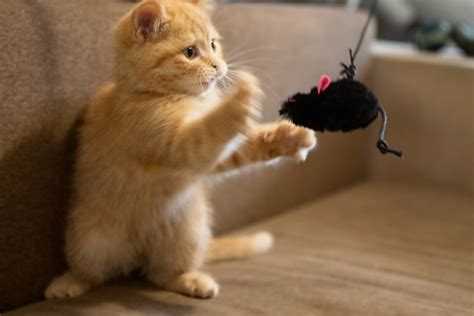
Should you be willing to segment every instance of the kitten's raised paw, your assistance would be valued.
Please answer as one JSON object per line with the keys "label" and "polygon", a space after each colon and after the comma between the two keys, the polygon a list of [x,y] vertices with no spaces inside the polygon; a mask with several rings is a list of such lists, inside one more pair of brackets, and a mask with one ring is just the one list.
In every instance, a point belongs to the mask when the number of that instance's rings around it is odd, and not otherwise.
{"label": "kitten's raised paw", "polygon": [[212,277],[200,272],[189,272],[181,275],[173,282],[172,289],[173,290],[192,297],[208,299],[217,296],[219,289],[217,284]]}
{"label": "kitten's raised paw", "polygon": [[298,162],[305,161],[310,150],[311,150],[316,146],[317,142],[314,131],[306,128],[297,126],[287,121],[281,121],[274,130],[268,131],[264,134],[264,141],[271,148],[269,154],[276,156],[284,156],[291,157]]}
{"label": "kitten's raised paw", "polygon": [[55,299],[70,298],[76,297],[82,294],[87,291],[90,287],[90,285],[78,279],[68,272],[63,275],[53,280],[44,293],[47,300]]}
{"label": "kitten's raised paw", "polygon": [[237,73],[235,82],[238,89],[243,92],[246,92],[256,97],[261,96],[263,92],[260,88],[260,83],[257,77],[250,73],[242,71],[241,71]]}
{"label": "kitten's raised paw", "polygon": [[259,81],[256,77],[249,73],[245,72],[239,72],[237,76],[236,83],[236,90],[233,97],[241,106],[249,110],[249,114],[253,116],[258,118],[261,114],[261,110],[260,101],[263,96],[263,92],[260,87]]}

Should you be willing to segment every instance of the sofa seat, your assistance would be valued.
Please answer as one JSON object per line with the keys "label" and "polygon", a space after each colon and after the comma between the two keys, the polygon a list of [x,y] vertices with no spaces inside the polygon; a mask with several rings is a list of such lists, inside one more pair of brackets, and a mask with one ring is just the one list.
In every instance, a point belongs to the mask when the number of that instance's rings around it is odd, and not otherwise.
{"label": "sofa seat", "polygon": [[94,290],[81,297],[70,300],[37,303],[6,314],[10,316],[21,315],[271,315],[465,315],[471,315],[474,305],[474,233],[473,229],[474,217],[472,196],[432,187],[368,182],[351,188],[245,229],[244,232],[263,229],[272,231],[276,238],[275,247],[271,253],[247,260],[215,263],[205,268],[217,278],[221,286],[221,294],[214,300],[198,300],[159,290],[139,280],[122,280]]}

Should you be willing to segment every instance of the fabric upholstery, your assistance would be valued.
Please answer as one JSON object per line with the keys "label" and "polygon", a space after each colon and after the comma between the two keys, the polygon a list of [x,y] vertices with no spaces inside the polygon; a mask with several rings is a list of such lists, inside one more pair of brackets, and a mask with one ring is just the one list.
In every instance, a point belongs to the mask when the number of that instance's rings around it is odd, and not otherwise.
{"label": "fabric upholstery", "polygon": [[[264,121],[274,121],[278,119],[278,111],[283,100],[298,91],[308,91],[317,84],[322,74],[328,74],[337,79],[340,68],[339,62],[348,60],[348,48],[356,45],[360,31],[366,19],[365,14],[352,14],[340,9],[302,5],[236,4],[221,6],[214,15],[214,20],[223,37],[223,44],[227,59],[238,67],[247,67],[259,77],[266,95],[264,103]],[[311,154],[306,163],[300,165],[288,164],[274,168],[257,170],[220,182],[214,187],[213,200],[216,210],[216,232],[223,232],[287,210],[303,202],[308,201],[349,184],[365,176],[367,156],[366,132],[358,132],[351,134],[318,134],[319,150]],[[369,67],[368,44],[375,34],[373,26],[369,31],[358,61],[359,77],[366,78]],[[332,27],[335,20],[345,20],[336,28]]]}
{"label": "fabric upholstery", "polygon": [[[80,114],[92,93],[111,76],[111,30],[118,17],[132,6],[129,2],[106,0],[82,0],[74,1],[52,0],[1,0],[0,6],[0,45],[0,258],[0,312],[42,298],[42,292],[52,277],[63,271],[62,239],[75,146],[75,129],[80,119]],[[233,5],[220,8],[215,17],[223,34],[229,55],[245,51],[240,61],[247,61],[261,78],[268,97],[265,106],[265,120],[274,120],[280,103],[284,98],[299,89],[309,89],[324,72],[337,73],[339,60],[346,60],[346,49],[355,44],[358,32],[364,21],[363,14],[348,14],[338,10],[303,6]],[[364,132],[351,135],[325,135],[320,138],[321,153],[312,154],[307,163],[299,165],[288,164],[277,169],[268,169],[225,180],[216,185],[213,196],[216,206],[216,231],[221,232],[286,210],[291,207],[353,182],[364,176],[366,160]],[[367,68],[368,56],[363,53],[359,59],[362,76]],[[335,20],[345,20],[336,29],[332,26]]]}
{"label": "fabric upholstery", "polygon": [[474,268],[473,200],[471,196],[431,187],[404,185],[392,185],[374,182],[357,186],[296,210],[263,222],[246,230],[268,229],[276,235],[276,248],[269,253],[252,259],[219,263],[206,267],[221,284],[220,296],[212,300],[199,300],[157,290],[151,285],[138,281],[121,281],[95,290],[77,299],[35,304],[7,314],[5,316],[42,315],[108,316],[117,315],[291,315],[411,316],[416,315],[444,316],[449,315],[472,315],[474,304],[473,298]]}
{"label": "fabric upholstery", "polygon": [[436,183],[445,187],[473,194],[474,190],[474,123],[474,61],[467,59],[459,61],[423,54],[405,56],[382,53],[374,57],[370,80],[381,102],[386,108],[390,116],[387,134],[387,138],[393,146],[398,146],[405,151],[405,159],[402,164],[396,159],[388,159],[372,151],[370,162],[370,177],[381,180],[402,181],[413,183]]}
{"label": "fabric upholstery", "polygon": [[109,76],[111,52],[109,34],[114,21],[129,6],[103,1],[22,1],[12,0],[0,2],[0,28],[5,31],[0,33],[0,101],[0,257],[0,311],[41,298],[41,293],[53,275],[64,269],[62,246],[63,226],[69,191],[69,184],[75,144],[74,129],[80,111],[87,102],[91,92]]}

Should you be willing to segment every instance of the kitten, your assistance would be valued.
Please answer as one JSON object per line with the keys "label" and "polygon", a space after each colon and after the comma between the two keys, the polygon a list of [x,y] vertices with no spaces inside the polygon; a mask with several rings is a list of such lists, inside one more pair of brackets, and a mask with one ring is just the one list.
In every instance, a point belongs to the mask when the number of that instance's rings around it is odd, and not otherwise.
{"label": "kitten", "polygon": [[65,253],[70,270],[50,284],[45,293],[48,299],[78,296],[90,288],[140,267],[148,279],[160,288],[200,298],[211,298],[218,294],[218,285],[210,276],[198,270],[204,261],[240,258],[267,251],[272,246],[272,236],[265,232],[248,236],[211,239],[210,224],[211,209],[207,201],[203,183],[206,176],[285,156],[303,160],[316,143],[314,132],[286,122],[257,126],[253,119],[259,112],[259,103],[262,93],[255,78],[248,73],[240,72],[233,91],[221,96],[216,84],[226,76],[227,69],[218,40],[219,36],[209,19],[207,8],[208,2],[185,0],[144,1],[120,20],[115,30],[116,52],[114,81],[100,89],[87,108],[81,132],[74,181],[74,194],[66,234]]}

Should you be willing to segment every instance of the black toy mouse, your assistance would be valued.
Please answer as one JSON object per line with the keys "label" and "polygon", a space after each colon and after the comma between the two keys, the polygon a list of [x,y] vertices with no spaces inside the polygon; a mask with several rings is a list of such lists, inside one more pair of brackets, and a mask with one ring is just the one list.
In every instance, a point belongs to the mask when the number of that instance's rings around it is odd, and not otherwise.
{"label": "black toy mouse", "polygon": [[326,75],[322,76],[317,87],[313,88],[310,93],[297,93],[284,102],[280,111],[280,115],[290,120],[297,125],[303,126],[318,131],[341,131],[346,132],[361,128],[365,128],[369,125],[381,114],[383,120],[377,144],[379,151],[383,154],[392,154],[402,158],[402,151],[392,150],[384,139],[387,122],[387,114],[379,103],[377,97],[362,83],[354,79],[356,67],[354,63],[367,29],[369,23],[375,10],[376,0],[374,2],[371,13],[365,26],[355,54],[350,49],[350,65],[342,64],[343,70],[340,72],[343,78],[331,83],[331,79]]}

